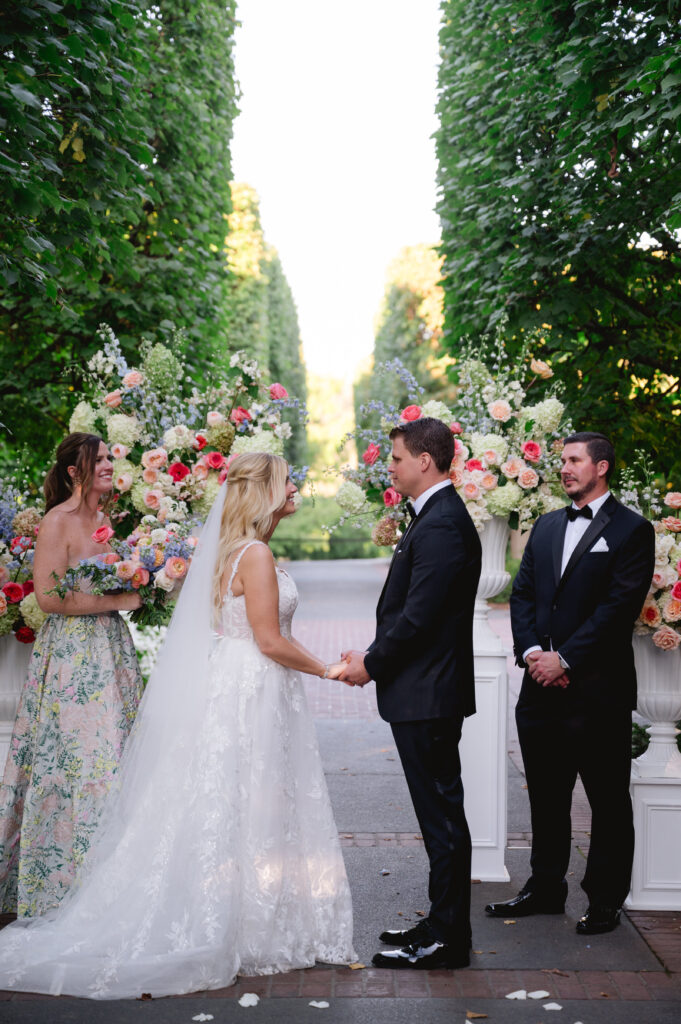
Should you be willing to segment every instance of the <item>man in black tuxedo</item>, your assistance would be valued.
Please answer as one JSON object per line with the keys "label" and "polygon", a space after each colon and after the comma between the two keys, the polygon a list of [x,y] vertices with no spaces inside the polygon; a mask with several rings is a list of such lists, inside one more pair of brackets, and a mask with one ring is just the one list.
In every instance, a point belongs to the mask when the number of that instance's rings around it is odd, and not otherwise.
{"label": "man in black tuxedo", "polygon": [[378,605],[376,637],[366,653],[353,651],[343,655],[349,663],[342,679],[361,686],[372,678],[376,681],[379,713],[390,722],[430,861],[429,891],[430,915],[411,930],[382,932],[380,941],[403,948],[375,954],[374,966],[411,969],[465,966],[469,964],[471,841],[465,816],[458,745],[464,717],[475,711],[472,629],[474,604],[481,566],[481,544],[472,520],[448,477],[454,450],[452,433],[440,420],[424,418],[397,426],[390,434],[393,446],[389,472],[397,491],[414,499],[413,517],[396,549]]}
{"label": "man in black tuxedo", "polygon": [[609,492],[608,480],[614,467],[614,449],[602,434],[584,431],[567,437],[562,454],[562,482],[572,506],[540,516],[531,533],[511,595],[511,614],[516,660],[526,669],[515,714],[530,799],[532,826],[531,877],[515,899],[486,906],[489,915],[500,917],[563,912],[567,890],[566,880],[571,844],[571,798],[577,774],[581,776],[592,811],[591,843],[582,887],[588,896],[588,909],[577,925],[577,932],[586,935],[610,931],[618,924],[620,909],[629,891],[634,847],[633,817],[629,788],[631,757],[631,711],[636,705],[636,680],[631,639],[633,626],[650,585],[654,566],[654,530],[647,520],[621,505]]}

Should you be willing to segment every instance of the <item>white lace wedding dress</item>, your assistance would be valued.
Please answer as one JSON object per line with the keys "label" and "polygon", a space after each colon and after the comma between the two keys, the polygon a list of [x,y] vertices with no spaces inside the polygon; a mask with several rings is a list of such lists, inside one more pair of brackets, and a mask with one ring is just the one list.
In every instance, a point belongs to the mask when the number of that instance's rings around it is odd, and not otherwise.
{"label": "white lace wedding dress", "polygon": [[[0,988],[103,999],[174,994],[227,986],[240,975],[269,974],[313,965],[317,961],[340,964],[353,962],[351,898],[312,723],[300,675],[265,657],[257,647],[247,619],[244,598],[231,595],[231,581],[222,608],[222,633],[207,657],[207,680],[186,678],[185,704],[170,713],[163,701],[164,676],[157,674],[148,687],[109,814],[82,876],[59,910],[25,924],[18,922],[0,933]],[[288,637],[297,600],[295,583],[278,569],[280,629]],[[171,680],[167,702],[176,701]]]}

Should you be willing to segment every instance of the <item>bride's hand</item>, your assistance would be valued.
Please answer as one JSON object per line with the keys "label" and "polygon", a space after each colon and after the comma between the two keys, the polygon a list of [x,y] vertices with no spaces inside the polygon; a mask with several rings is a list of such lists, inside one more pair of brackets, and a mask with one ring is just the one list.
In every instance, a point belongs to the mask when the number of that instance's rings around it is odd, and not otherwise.
{"label": "bride's hand", "polygon": [[335,680],[339,678],[344,669],[347,667],[347,663],[345,661],[328,665],[328,671],[327,678]]}

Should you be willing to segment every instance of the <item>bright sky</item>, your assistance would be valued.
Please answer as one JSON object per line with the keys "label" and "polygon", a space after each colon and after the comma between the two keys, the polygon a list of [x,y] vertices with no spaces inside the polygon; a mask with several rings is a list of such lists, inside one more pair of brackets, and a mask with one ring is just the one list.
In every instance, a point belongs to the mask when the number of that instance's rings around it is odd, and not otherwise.
{"label": "bright sky", "polygon": [[439,222],[434,212],[436,167],[434,143],[439,11],[438,0],[346,0],[341,4],[327,0],[239,0],[238,16],[242,24],[236,35],[236,70],[242,93],[232,149],[234,180],[248,182],[259,192],[264,236],[278,251],[298,308],[306,364],[312,373],[353,378],[359,362],[373,350],[373,323],[383,295],[387,268],[403,246],[439,240]]}

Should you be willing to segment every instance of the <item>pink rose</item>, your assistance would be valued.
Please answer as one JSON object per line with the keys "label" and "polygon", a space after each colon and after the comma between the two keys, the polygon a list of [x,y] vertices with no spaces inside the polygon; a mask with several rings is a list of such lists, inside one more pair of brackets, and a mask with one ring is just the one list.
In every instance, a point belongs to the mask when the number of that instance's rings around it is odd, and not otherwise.
{"label": "pink rose", "polygon": [[681,600],[681,580],[675,583],[671,590],[671,597],[675,600]]}
{"label": "pink rose", "polygon": [[114,531],[111,527],[104,525],[97,528],[91,536],[91,539],[98,544],[106,544],[114,535]]}
{"label": "pink rose", "polygon": [[548,379],[553,376],[553,372],[549,365],[546,362],[532,358],[530,365],[531,371],[542,379]]}
{"label": "pink rose", "polygon": [[115,564],[121,560],[119,555],[114,552],[108,552],[103,556],[103,560],[104,564],[110,565]]}
{"label": "pink rose", "polygon": [[154,510],[158,510],[160,506],[160,502],[163,495],[162,491],[152,489],[146,492],[143,497],[143,502],[146,507]]}
{"label": "pink rose", "polygon": [[141,459],[142,465],[147,468],[159,470],[168,463],[168,456],[167,452],[163,447],[158,448],[149,450],[143,453]]}
{"label": "pink rose", "polygon": [[469,450],[467,446],[461,441],[457,437],[454,440],[454,448],[455,456],[460,456],[463,460],[467,459],[469,454]]}
{"label": "pink rose", "polygon": [[461,425],[457,420],[450,425],[450,430],[454,435],[460,434],[464,431]]}
{"label": "pink rose", "polygon": [[407,421],[415,421],[421,417],[421,407],[414,405],[409,405],[401,412],[401,419]]}
{"label": "pink rose", "polygon": [[490,415],[495,421],[505,422],[509,420],[512,414],[512,409],[509,403],[504,400],[497,400],[488,404],[487,408]]}
{"label": "pink rose", "polygon": [[126,457],[129,453],[129,448],[122,444],[116,443],[111,446],[111,454],[114,459],[122,459]]}
{"label": "pink rose", "polygon": [[279,383],[273,383],[269,388],[269,394],[271,399],[276,400],[284,400],[288,398],[288,391]]}
{"label": "pink rose", "polygon": [[134,589],[138,589],[142,586],[146,586],[148,584],[150,576],[148,570],[140,566],[138,566],[135,570],[131,579],[131,584]]}
{"label": "pink rose", "polygon": [[239,406],[235,409],[233,409],[230,415],[230,419],[237,425],[241,425],[243,423],[251,421],[252,417],[250,413],[243,407]]}
{"label": "pink rose", "polygon": [[457,467],[456,468],[452,462],[449,472],[449,476],[452,483],[455,488],[459,488],[463,481],[463,475],[461,469]]}
{"label": "pink rose", "polygon": [[167,576],[171,579],[181,579],[185,577],[188,569],[188,564],[186,560],[179,556],[173,556],[167,560],[164,568]]}
{"label": "pink rose", "polygon": [[681,492],[669,492],[665,497],[665,504],[669,507],[677,509],[681,507]]}
{"label": "pink rose", "polygon": [[124,387],[131,388],[141,385],[144,380],[143,374],[138,371],[134,370],[127,373],[123,378],[122,382]]}
{"label": "pink rose", "polygon": [[128,473],[121,473],[116,476],[114,480],[114,485],[117,490],[122,493],[129,491],[132,486],[133,480],[132,474]]}
{"label": "pink rose", "polygon": [[681,642],[681,635],[667,625],[662,625],[652,636],[653,643],[659,648],[663,650],[671,650],[677,648]]}
{"label": "pink rose", "polygon": [[383,495],[384,504],[389,507],[398,505],[402,499],[402,495],[396,491],[393,487],[388,487],[385,491]]}
{"label": "pink rose", "polygon": [[190,468],[180,462],[175,462],[169,466],[168,471],[169,474],[175,483],[181,482],[185,477],[191,473]]}
{"label": "pink rose", "polygon": [[521,449],[524,456],[527,461],[534,463],[538,462],[541,456],[542,452],[541,446],[537,443],[533,441],[528,441],[523,444]]}
{"label": "pink rose", "polygon": [[519,486],[524,489],[531,489],[537,486],[539,482],[539,477],[535,470],[530,467],[526,467],[520,471],[517,478]]}
{"label": "pink rose", "polygon": [[207,413],[206,421],[209,426],[214,426],[224,421],[224,415],[218,411],[213,410]]}
{"label": "pink rose", "polygon": [[681,532],[681,519],[670,516],[669,515],[661,520],[662,525],[669,531],[675,533]]}
{"label": "pink rose", "polygon": [[380,454],[380,447],[376,444],[372,442],[368,446],[362,456],[364,463],[369,466],[374,465]]}
{"label": "pink rose", "polygon": [[478,459],[473,458],[468,460],[465,464],[465,469],[470,472],[474,470],[483,470],[483,466],[482,462]]}
{"label": "pink rose", "polygon": [[481,494],[480,487],[474,481],[470,480],[463,485],[463,495],[467,501],[477,500]]}
{"label": "pink rose", "polygon": [[225,460],[223,455],[219,452],[213,451],[203,455],[202,457],[205,464],[210,468],[216,470],[223,468]]}
{"label": "pink rose", "polygon": [[116,564],[116,576],[122,581],[127,581],[131,580],[136,570],[135,563],[131,560],[124,560]]}
{"label": "pink rose", "polygon": [[480,479],[480,484],[484,490],[491,490],[497,487],[498,483],[498,480],[495,474],[487,471]]}
{"label": "pink rose", "polygon": [[525,463],[521,459],[514,457],[507,460],[501,467],[501,471],[506,478],[511,479],[518,477],[519,473],[525,468]]}
{"label": "pink rose", "polygon": [[120,389],[116,389],[116,390],[108,394],[104,398],[104,402],[107,406],[107,407],[112,409],[117,408],[121,403],[122,397]]}
{"label": "pink rose", "polygon": [[488,465],[494,465],[498,464],[500,460],[499,455],[497,451],[493,449],[487,449],[483,454],[483,458]]}

